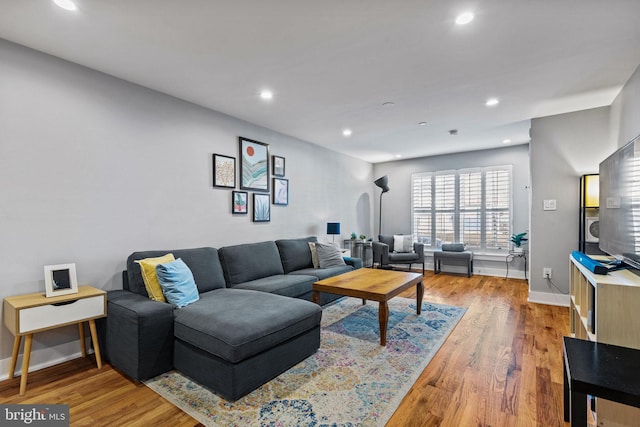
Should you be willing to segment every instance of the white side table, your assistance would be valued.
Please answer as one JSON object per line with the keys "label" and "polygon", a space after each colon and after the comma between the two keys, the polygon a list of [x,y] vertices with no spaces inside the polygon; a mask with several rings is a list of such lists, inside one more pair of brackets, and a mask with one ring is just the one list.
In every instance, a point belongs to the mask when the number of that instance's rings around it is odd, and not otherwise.
{"label": "white side table", "polygon": [[20,389],[20,395],[24,395],[26,388],[33,334],[39,332],[64,326],[74,324],[78,325],[82,354],[84,358],[86,354],[83,323],[88,320],[97,364],[100,370],[102,364],[96,328],[95,319],[106,316],[106,292],[89,286],[79,286],[78,293],[46,298],[43,293],[34,293],[4,298],[4,322],[7,327],[15,336],[10,369],[9,378],[13,378],[15,371],[22,336],[26,336],[22,366]]}

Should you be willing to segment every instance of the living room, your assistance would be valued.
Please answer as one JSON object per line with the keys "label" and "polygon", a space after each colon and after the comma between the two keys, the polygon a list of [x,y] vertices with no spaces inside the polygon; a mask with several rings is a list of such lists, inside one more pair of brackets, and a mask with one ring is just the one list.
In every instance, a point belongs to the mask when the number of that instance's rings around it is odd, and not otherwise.
{"label": "living room", "polygon": [[[325,232],[326,222],[341,222],[343,240],[352,232],[375,238],[378,231],[379,191],[372,181],[387,174],[392,190],[384,196],[382,209],[383,231],[390,233],[410,233],[410,173],[514,163],[514,230],[529,230],[527,298],[531,301],[564,306],[568,305],[569,253],[577,247],[579,176],[597,172],[599,162],[640,133],[640,58],[636,49],[635,65],[625,82],[611,82],[611,86],[622,86],[612,102],[593,108],[541,117],[530,115],[530,141],[503,147],[413,158],[367,161],[114,77],[107,70],[98,71],[13,42],[8,39],[0,39],[0,130],[0,148],[2,189],[1,256],[5,281],[0,289],[0,298],[44,290],[42,266],[75,262],[79,283],[105,290],[121,289],[126,257],[133,251],[177,247],[222,246],[312,235],[331,242]],[[252,222],[249,215],[231,215],[231,191],[212,187],[212,153],[238,158],[238,136],[269,144],[270,154],[285,157],[290,190],[288,206],[272,205],[270,222]],[[77,329],[65,328],[38,335],[34,340],[31,365],[40,369],[73,358],[77,353]],[[5,327],[0,328],[0,379],[7,379],[13,336]],[[504,274],[504,257],[480,259],[475,267],[499,277]],[[287,115],[287,109],[276,105],[261,106],[264,115]],[[552,287],[540,274],[545,267],[553,268],[553,281],[559,289]],[[557,199],[557,211],[542,210],[543,200]],[[510,273],[524,279],[524,265],[518,263]],[[633,17],[636,5],[621,2]],[[216,97],[205,89],[202,96]]]}

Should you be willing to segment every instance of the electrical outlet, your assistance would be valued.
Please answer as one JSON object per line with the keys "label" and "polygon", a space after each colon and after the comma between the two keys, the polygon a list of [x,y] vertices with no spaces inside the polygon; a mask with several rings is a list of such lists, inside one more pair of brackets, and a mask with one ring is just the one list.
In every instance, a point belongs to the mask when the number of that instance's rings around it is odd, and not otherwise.
{"label": "electrical outlet", "polygon": [[551,279],[552,277],[552,268],[544,268],[543,271],[543,278],[546,279]]}

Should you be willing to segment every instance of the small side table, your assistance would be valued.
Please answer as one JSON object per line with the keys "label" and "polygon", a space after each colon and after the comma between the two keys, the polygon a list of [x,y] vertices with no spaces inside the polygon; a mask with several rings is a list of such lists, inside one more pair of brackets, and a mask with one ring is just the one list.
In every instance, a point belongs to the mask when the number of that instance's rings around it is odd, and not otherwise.
{"label": "small side table", "polygon": [[640,408],[640,350],[567,337],[563,337],[564,375],[564,420],[570,422],[572,427],[579,426],[587,426],[587,395],[591,395],[615,402]]}
{"label": "small side table", "polygon": [[505,259],[506,267],[506,272],[505,279],[509,278],[508,277],[509,269],[509,263],[515,259],[516,258],[523,258],[524,260],[524,268],[525,280],[527,280],[527,256],[526,251],[518,252],[509,251],[509,252]]}
{"label": "small side table", "polygon": [[74,324],[78,325],[82,354],[84,358],[86,354],[83,323],[88,321],[91,334],[97,365],[100,370],[102,364],[96,328],[95,319],[106,316],[106,292],[89,286],[79,286],[78,293],[46,298],[43,293],[34,293],[4,298],[4,324],[15,336],[9,375],[9,379],[14,377],[22,336],[26,336],[22,366],[20,389],[20,395],[24,395],[26,388],[33,334],[38,332]]}

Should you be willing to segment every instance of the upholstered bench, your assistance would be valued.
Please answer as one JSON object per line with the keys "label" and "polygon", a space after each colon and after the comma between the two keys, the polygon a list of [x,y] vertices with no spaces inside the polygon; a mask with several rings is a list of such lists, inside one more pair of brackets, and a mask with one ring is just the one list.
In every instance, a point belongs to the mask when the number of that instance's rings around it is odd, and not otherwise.
{"label": "upholstered bench", "polygon": [[464,244],[442,244],[442,250],[438,251],[434,251],[433,255],[434,257],[434,274],[438,274],[442,271],[441,267],[443,262],[448,265],[463,266],[467,268],[467,276],[470,277],[473,272],[473,252],[464,250]]}
{"label": "upholstered bench", "polygon": [[175,311],[174,330],[174,364],[176,369],[228,400],[234,401],[272,379],[315,352],[320,342],[320,322],[322,314],[321,307],[308,301],[258,291],[235,289],[219,289],[199,295],[200,299],[194,303]]}

